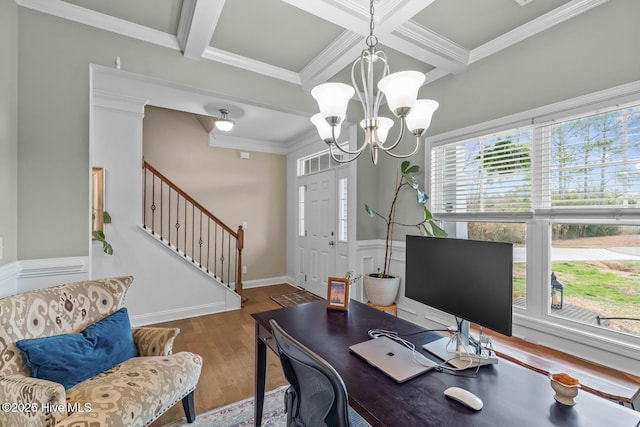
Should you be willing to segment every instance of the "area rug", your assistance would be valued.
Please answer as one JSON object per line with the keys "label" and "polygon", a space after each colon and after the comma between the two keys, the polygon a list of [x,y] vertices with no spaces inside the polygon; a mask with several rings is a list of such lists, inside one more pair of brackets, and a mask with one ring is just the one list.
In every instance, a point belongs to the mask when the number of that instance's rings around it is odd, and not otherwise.
{"label": "area rug", "polygon": [[[197,427],[243,427],[254,426],[254,398],[252,397],[247,399],[214,409],[204,414],[198,414],[194,423],[188,424],[186,418],[182,418],[172,423],[166,425],[163,427],[178,427],[182,426]],[[282,427],[286,426],[286,414],[284,411],[284,392],[290,386],[286,385],[266,393],[264,401],[262,422],[262,426],[269,427]]]}
{"label": "area rug", "polygon": [[319,301],[324,301],[324,299],[316,295],[305,290],[300,290],[300,291],[269,297],[274,301],[280,305],[284,307],[300,304]]}

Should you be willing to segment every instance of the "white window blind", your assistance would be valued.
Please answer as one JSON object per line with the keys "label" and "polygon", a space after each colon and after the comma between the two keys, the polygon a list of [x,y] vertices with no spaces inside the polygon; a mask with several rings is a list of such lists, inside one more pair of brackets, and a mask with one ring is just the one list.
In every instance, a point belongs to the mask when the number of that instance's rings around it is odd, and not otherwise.
{"label": "white window blind", "polygon": [[528,212],[532,211],[531,200],[531,151],[532,129],[519,129],[436,147],[432,151],[432,171],[431,208],[434,213],[469,213]]}
{"label": "white window blind", "polygon": [[540,209],[576,209],[638,207],[640,200],[640,104],[576,117],[539,128],[541,167],[536,170],[536,191],[539,191]]}

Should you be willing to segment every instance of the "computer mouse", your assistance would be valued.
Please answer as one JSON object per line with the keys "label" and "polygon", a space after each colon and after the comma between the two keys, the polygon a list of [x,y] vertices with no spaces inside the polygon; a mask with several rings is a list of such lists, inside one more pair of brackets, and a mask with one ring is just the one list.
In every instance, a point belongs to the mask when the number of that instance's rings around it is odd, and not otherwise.
{"label": "computer mouse", "polygon": [[474,394],[469,391],[462,388],[456,387],[449,387],[444,392],[445,396],[446,396],[463,404],[468,407],[478,411],[483,408],[483,403],[481,399]]}

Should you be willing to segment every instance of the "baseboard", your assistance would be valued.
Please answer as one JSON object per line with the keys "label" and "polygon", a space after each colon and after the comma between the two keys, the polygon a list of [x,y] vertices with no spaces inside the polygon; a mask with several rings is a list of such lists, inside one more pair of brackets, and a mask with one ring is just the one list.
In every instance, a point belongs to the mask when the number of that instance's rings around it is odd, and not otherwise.
{"label": "baseboard", "polygon": [[[243,289],[247,289],[268,286],[285,283],[291,284],[287,276],[282,276],[278,277],[274,277],[272,278],[260,279],[247,281],[243,281]],[[295,286],[294,284],[290,286]]]}
{"label": "baseboard", "polygon": [[205,304],[201,305],[167,310],[151,313],[135,315],[130,315],[130,319],[132,326],[142,326],[149,325],[182,319],[211,314],[218,313],[226,311],[226,307],[224,302],[219,302],[217,303]]}

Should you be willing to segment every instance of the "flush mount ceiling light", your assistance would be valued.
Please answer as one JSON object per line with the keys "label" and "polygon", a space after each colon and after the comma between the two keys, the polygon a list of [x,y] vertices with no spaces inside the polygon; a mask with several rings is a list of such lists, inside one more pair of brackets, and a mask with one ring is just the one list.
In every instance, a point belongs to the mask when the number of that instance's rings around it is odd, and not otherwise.
{"label": "flush mount ceiling light", "polygon": [[214,127],[221,131],[226,132],[230,131],[233,127],[235,123],[234,121],[228,118],[229,111],[226,109],[220,109],[220,114],[221,112],[222,117],[218,118],[218,117],[214,118]]}
{"label": "flush mount ceiling light", "polygon": [[[352,86],[341,83],[324,83],[313,88],[311,93],[318,103],[320,112],[312,117],[311,121],[316,127],[320,136],[329,147],[329,151],[336,162],[345,163],[355,160],[369,146],[373,163],[377,164],[378,150],[397,158],[406,158],[417,152],[421,138],[430,125],[432,116],[439,105],[435,100],[417,100],[418,90],[425,80],[425,75],[417,71],[403,71],[390,74],[386,54],[377,47],[378,41],[374,33],[374,5],[370,1],[370,33],[366,40],[367,47],[353,63],[351,71]],[[363,106],[364,118],[360,123],[365,133],[364,143],[356,150],[351,151],[342,147],[337,141],[340,133],[341,125],[346,116],[347,105],[355,92]],[[395,120],[377,114],[384,95],[390,110],[400,121],[401,130],[393,143],[385,145],[387,135]],[[416,145],[413,151],[407,154],[398,154],[391,152],[400,144],[406,127],[416,138]],[[356,74],[361,78],[356,81]],[[336,157],[336,151],[341,157]],[[358,64],[360,69],[356,72]]]}

